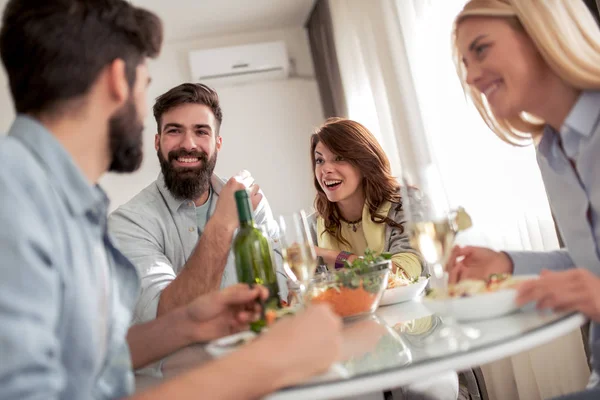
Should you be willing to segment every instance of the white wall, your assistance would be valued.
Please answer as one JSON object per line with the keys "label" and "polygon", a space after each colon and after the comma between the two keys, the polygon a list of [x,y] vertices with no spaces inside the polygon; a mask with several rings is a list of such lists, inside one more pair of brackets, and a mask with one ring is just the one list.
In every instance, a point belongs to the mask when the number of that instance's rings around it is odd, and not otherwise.
{"label": "white wall", "polygon": [[[314,195],[309,154],[309,137],[313,130],[323,119],[317,85],[314,79],[294,79],[260,82],[241,86],[218,89],[222,104],[224,119],[221,131],[223,146],[218,159],[216,171],[221,177],[228,177],[242,169],[248,169],[265,192],[275,213],[285,213],[312,206]],[[152,82],[149,93],[149,108],[153,103],[155,98],[172,87],[190,80],[189,68],[187,59],[189,50],[276,40],[285,40],[289,55],[296,60],[297,70],[300,75],[314,75],[308,41],[305,30],[298,28],[223,37],[207,38],[190,41],[167,43],[158,59],[151,62],[150,67]],[[144,136],[145,159],[140,170],[133,174],[123,175],[108,174],[100,181],[111,199],[111,209],[125,202],[155,179],[160,169],[153,146],[156,124],[149,110]]]}
{"label": "white wall", "polygon": [[[311,207],[314,195],[309,157],[309,137],[313,130],[323,119],[317,85],[313,79],[293,79],[263,82],[219,89],[224,116],[221,133],[224,143],[218,159],[216,172],[223,177],[227,177],[242,169],[248,169],[265,192],[275,213],[288,213],[298,209]],[[150,110],[155,98],[172,87],[190,79],[187,55],[189,50],[276,40],[285,40],[289,55],[296,60],[297,71],[300,76],[313,76],[313,70],[308,41],[305,30],[299,28],[167,43],[158,59],[150,62],[152,78],[148,99],[149,107],[144,136],[145,157],[141,168],[136,173],[123,175],[107,174],[101,181],[111,200],[111,210],[124,203],[155,179],[160,169],[153,146],[156,127]],[[6,133],[15,117],[4,70],[0,67],[0,135]]]}
{"label": "white wall", "polygon": [[15,115],[7,79],[5,72],[3,67],[0,67],[0,135],[5,135],[10,127],[14,119]]}

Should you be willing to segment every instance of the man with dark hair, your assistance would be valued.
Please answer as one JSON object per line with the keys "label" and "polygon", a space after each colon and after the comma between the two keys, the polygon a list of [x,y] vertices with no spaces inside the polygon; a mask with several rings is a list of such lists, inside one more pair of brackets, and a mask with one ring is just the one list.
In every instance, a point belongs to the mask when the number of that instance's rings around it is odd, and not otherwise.
{"label": "man with dark hair", "polygon": [[[162,26],[158,17],[123,0],[9,0],[4,11],[0,33],[0,56],[6,70],[17,115],[7,137],[0,139],[0,398],[5,399],[118,399],[133,393],[133,368],[144,366],[186,345],[216,337],[224,328],[239,329],[255,317],[257,298],[266,296],[266,289],[238,285],[202,296],[154,321],[128,328],[140,285],[135,267],[115,248],[106,228],[107,199],[96,183],[106,170],[128,172],[137,169],[142,159],[142,123],[146,110],[145,98],[149,77],[145,59],[158,55],[162,41]],[[327,367],[339,352],[341,323],[328,308],[313,308],[298,316],[273,326],[266,335],[240,351],[138,396],[147,399],[189,399],[204,395],[213,398],[257,398],[282,386],[293,384]],[[328,331],[322,335],[309,335],[314,325]],[[267,362],[258,361],[271,352],[276,355]],[[230,384],[230,373],[237,375],[235,386]],[[277,357],[285,352],[290,358]],[[252,362],[252,374],[246,369]],[[288,340],[295,344],[288,350]]]}
{"label": "man with dark hair", "polygon": [[[131,200],[111,214],[109,221],[110,232],[117,238],[121,249],[137,267],[142,279],[142,290],[134,315],[135,322],[149,321],[179,306],[186,304],[199,295],[235,284],[237,279],[233,255],[230,248],[238,220],[234,197],[234,191],[250,188],[256,223],[264,227],[275,244],[278,230],[268,203],[247,171],[225,182],[213,173],[222,143],[220,132],[223,117],[217,93],[205,85],[197,83],[184,83],[159,96],[153,108],[157,126],[155,145],[162,172],[156,180]],[[281,297],[285,299],[287,292],[287,281],[281,267],[281,256],[277,252],[278,276]]]}

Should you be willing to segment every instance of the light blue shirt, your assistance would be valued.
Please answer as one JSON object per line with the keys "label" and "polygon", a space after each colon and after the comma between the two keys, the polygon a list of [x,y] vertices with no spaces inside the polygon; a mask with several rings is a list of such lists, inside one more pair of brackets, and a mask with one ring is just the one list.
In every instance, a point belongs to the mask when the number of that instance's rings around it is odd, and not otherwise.
{"label": "light blue shirt", "polygon": [[[585,91],[581,95],[558,133],[548,125],[544,131],[543,136],[537,148],[537,159],[548,195],[550,205],[553,212],[566,249],[547,253],[533,252],[508,252],[514,263],[516,274],[539,273],[541,269],[562,270],[575,267],[586,268],[600,277],[600,225],[598,220],[600,207],[600,91]],[[600,327],[594,324],[591,337],[596,360],[594,366],[596,373],[600,372]]]}
{"label": "light blue shirt", "polygon": [[200,237],[203,232],[207,222],[210,217],[211,213],[213,197],[213,192],[211,187],[209,190],[209,195],[206,202],[200,206],[196,206],[196,216],[198,233]]}
{"label": "light blue shirt", "polygon": [[[196,208],[193,201],[177,199],[171,194],[165,184],[163,175],[159,174],[157,180],[149,185],[125,204],[121,206],[109,216],[109,229],[116,239],[119,249],[134,263],[141,277],[141,293],[134,311],[134,323],[146,322],[155,319],[161,293],[176,277],[182,270],[197,244],[200,237],[198,227]],[[283,263],[278,241],[279,231],[267,199],[263,196],[253,213],[257,225],[265,228],[275,250],[277,276],[281,297],[286,300],[287,292],[287,279],[283,269]],[[224,268],[220,287],[224,288],[238,282],[233,252],[230,251]],[[210,215],[214,215],[220,192],[226,182],[213,174],[211,180],[212,200],[209,210]]]}
{"label": "light blue shirt", "polygon": [[130,394],[134,388],[129,349],[125,339],[139,287],[135,269],[113,245],[108,235],[106,226],[107,198],[99,188],[89,184],[66,151],[50,132],[35,120],[24,116],[18,116],[6,137],[0,140],[0,395],[3,399],[116,399]]}

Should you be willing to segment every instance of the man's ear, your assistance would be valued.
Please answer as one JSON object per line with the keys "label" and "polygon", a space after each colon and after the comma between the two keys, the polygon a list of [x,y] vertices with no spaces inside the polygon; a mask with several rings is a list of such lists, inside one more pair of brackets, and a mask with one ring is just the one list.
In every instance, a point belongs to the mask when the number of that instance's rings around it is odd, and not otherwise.
{"label": "man's ear", "polygon": [[109,86],[109,92],[115,101],[124,104],[129,96],[130,88],[127,81],[125,63],[122,59],[116,59],[106,67],[107,78]]}
{"label": "man's ear", "polygon": [[155,150],[158,151],[160,142],[160,134],[158,133],[156,134],[155,135]]}
{"label": "man's ear", "polygon": [[222,144],[222,138],[220,135],[216,137],[216,147],[217,151],[220,151]]}

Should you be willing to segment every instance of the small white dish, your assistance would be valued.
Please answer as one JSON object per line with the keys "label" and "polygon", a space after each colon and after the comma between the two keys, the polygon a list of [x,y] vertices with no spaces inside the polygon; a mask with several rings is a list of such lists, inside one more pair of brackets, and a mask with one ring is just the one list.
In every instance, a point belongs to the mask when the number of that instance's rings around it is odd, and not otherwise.
{"label": "small white dish", "polygon": [[213,340],[214,341],[209,342],[205,348],[208,353],[212,356],[216,358],[221,357],[232,352],[236,350],[245,344],[254,340],[257,336],[257,334],[251,331],[244,331],[232,335]]}
{"label": "small white dish", "polygon": [[[463,297],[443,299],[431,299],[424,296],[422,303],[432,312],[441,316],[448,315],[453,317],[460,321],[471,321],[495,318],[512,313],[520,309],[516,303],[517,290],[515,288],[499,289],[493,292],[487,292],[467,297]],[[511,277],[516,280],[523,281],[537,278],[537,275],[523,275]]]}
{"label": "small white dish", "polygon": [[422,276],[420,276],[417,282],[404,286],[388,289],[384,291],[382,298],[380,302],[380,306],[382,306],[394,304],[409,301],[419,296],[423,291],[429,282],[429,278]]}

